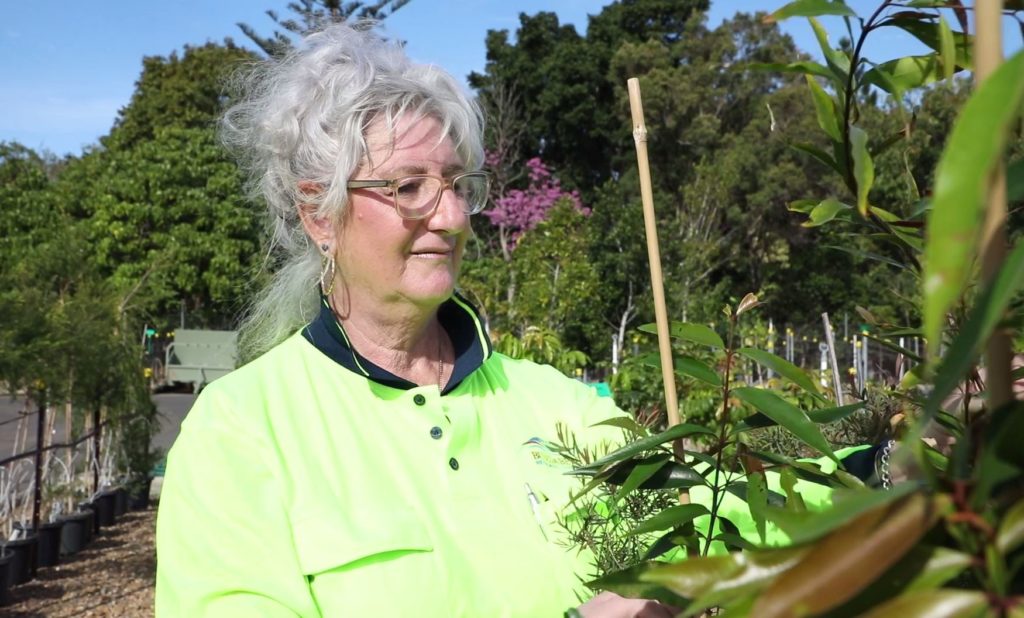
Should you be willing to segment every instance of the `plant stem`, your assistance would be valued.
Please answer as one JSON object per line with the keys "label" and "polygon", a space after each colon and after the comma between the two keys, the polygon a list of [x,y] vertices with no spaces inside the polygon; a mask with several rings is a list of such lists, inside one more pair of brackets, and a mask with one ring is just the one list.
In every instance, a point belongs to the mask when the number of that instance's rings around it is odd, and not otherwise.
{"label": "plant stem", "polygon": [[712,485],[712,505],[706,541],[702,554],[706,557],[709,553],[714,533],[713,533],[722,496],[719,487],[719,483],[725,447],[727,442],[730,414],[730,372],[734,354],[734,337],[737,317],[734,311],[729,319],[729,331],[727,335],[726,351],[722,391],[722,417],[720,425],[720,433],[718,438],[714,479]]}

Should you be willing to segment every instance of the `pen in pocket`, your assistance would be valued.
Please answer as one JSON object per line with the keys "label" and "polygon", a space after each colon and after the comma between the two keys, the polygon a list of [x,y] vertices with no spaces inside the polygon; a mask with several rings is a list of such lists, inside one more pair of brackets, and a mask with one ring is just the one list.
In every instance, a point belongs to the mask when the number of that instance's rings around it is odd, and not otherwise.
{"label": "pen in pocket", "polygon": [[540,503],[536,495],[528,483],[524,483],[524,487],[527,493],[528,500],[535,519],[544,537],[545,541],[549,540],[544,527],[544,523],[540,511]]}

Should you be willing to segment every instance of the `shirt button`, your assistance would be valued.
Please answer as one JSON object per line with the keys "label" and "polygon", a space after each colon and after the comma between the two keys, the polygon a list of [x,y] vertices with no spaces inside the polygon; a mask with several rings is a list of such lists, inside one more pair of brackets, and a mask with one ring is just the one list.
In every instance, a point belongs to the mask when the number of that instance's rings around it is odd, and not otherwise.
{"label": "shirt button", "polygon": [[430,436],[436,440],[442,438],[442,431],[440,427],[435,426],[430,429]]}
{"label": "shirt button", "polygon": [[423,406],[425,404],[426,400],[425,396],[421,394],[416,394],[413,399],[414,403],[419,406]]}
{"label": "shirt button", "polygon": [[453,457],[449,461],[449,466],[450,466],[452,470],[458,470],[459,468],[459,463],[457,459]]}

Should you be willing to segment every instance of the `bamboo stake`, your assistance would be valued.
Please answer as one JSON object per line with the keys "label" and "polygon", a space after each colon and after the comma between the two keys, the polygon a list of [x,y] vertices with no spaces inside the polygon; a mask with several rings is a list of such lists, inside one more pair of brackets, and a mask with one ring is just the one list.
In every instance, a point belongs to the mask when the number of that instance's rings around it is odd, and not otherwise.
{"label": "bamboo stake", "polygon": [[650,171],[647,150],[647,132],[644,119],[639,83],[637,78],[629,78],[627,83],[633,126],[633,133],[637,154],[642,202],[657,330],[668,421],[670,427],[681,422],[676,391],[666,306],[654,208]]}
{"label": "bamboo stake", "polygon": [[[991,282],[997,275],[1005,259],[1007,251],[1006,221],[1007,217],[1007,199],[1004,163],[999,162],[989,178],[988,199],[986,207],[981,240],[982,275],[985,282]],[[978,0],[975,11],[976,25],[975,50],[975,78],[978,86],[993,73],[1002,62],[1001,19],[1003,0]],[[988,339],[985,352],[988,398],[990,409],[995,409],[1012,401],[1013,397],[1011,378],[1012,366],[1012,354],[1010,338],[1002,330],[997,330]]]}
{"label": "bamboo stake", "polygon": [[844,400],[842,384],[838,367],[834,337],[828,314],[825,311],[822,316],[826,339],[826,343],[828,347],[829,360],[832,370],[834,391],[837,405],[842,407],[845,403]]}

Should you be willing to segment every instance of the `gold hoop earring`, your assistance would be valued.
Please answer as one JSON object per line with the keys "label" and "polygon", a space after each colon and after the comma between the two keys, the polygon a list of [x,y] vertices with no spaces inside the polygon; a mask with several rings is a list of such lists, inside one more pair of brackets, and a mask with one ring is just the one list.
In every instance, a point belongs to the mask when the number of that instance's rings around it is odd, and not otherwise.
{"label": "gold hoop earring", "polygon": [[333,290],[335,278],[336,268],[335,259],[329,251],[330,247],[326,244],[321,245],[322,251],[320,277],[319,281],[321,290],[324,296],[329,296]]}

